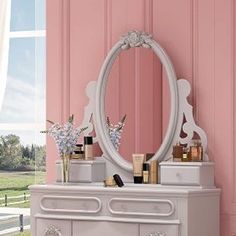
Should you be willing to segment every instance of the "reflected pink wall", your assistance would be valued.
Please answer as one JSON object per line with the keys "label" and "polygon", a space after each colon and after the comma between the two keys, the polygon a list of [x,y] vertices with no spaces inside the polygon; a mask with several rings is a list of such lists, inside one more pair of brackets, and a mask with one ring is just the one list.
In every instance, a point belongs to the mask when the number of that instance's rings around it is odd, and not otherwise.
{"label": "reflected pink wall", "polygon": [[[132,28],[151,32],[156,40],[164,47],[172,60],[175,67],[178,78],[187,78],[192,85],[193,89],[190,99],[194,106],[195,117],[198,124],[207,131],[209,143],[208,152],[211,160],[215,160],[216,180],[217,186],[222,188],[221,209],[221,236],[236,235],[236,175],[235,148],[236,142],[235,135],[236,131],[235,86],[235,57],[236,53],[235,16],[236,7],[235,0],[150,0],[49,0],[47,6],[47,119],[63,122],[73,112],[76,116],[76,123],[81,121],[83,108],[87,101],[84,90],[88,81],[97,79],[100,67],[107,52],[114,42],[123,34]],[[53,182],[55,174],[55,167],[54,162],[57,156],[54,143],[48,138],[47,163],[48,181]],[[163,122],[166,122],[167,115],[163,115]],[[116,73],[120,73],[118,67]]]}
{"label": "reflected pink wall", "polygon": [[[163,101],[168,108],[164,110],[169,112],[170,108],[169,104],[166,104],[166,96],[161,97],[167,93],[162,91],[162,72],[163,70],[160,61],[151,49],[133,48],[132,49],[121,51],[114,64],[111,70],[107,84],[105,103],[105,112],[106,116],[109,116],[111,123],[116,124],[125,114],[126,116],[125,126],[122,133],[121,144],[119,148],[119,153],[127,160],[132,161],[132,153],[155,153],[159,148],[162,142],[162,131],[167,129],[166,127],[162,127],[163,123],[162,114],[163,114]],[[169,87],[165,87],[168,91]]]}

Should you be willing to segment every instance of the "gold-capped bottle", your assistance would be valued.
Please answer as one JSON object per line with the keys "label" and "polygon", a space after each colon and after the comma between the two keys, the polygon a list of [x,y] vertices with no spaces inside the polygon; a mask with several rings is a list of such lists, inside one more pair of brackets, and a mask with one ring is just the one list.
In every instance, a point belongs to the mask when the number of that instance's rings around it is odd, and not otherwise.
{"label": "gold-capped bottle", "polygon": [[149,182],[149,163],[143,163],[143,182],[144,184],[148,184]]}
{"label": "gold-capped bottle", "polygon": [[188,148],[184,148],[183,151],[182,160],[181,158],[182,162],[190,162],[191,160],[191,156]]}
{"label": "gold-capped bottle", "polygon": [[157,184],[158,182],[158,161],[156,160],[152,161],[150,163],[150,184]]}

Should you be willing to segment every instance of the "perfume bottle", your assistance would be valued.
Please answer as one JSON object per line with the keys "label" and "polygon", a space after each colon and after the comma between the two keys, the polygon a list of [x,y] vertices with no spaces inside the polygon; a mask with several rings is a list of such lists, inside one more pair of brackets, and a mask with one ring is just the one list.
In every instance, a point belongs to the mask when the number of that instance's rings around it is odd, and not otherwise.
{"label": "perfume bottle", "polygon": [[201,143],[201,140],[197,140],[195,141],[198,151],[198,161],[203,161],[203,147]]}
{"label": "perfume bottle", "polygon": [[203,161],[203,148],[201,144],[201,141],[199,140],[193,140],[193,144],[194,145],[190,146],[190,150],[191,156],[192,161],[196,162]]}
{"label": "perfume bottle", "polygon": [[148,184],[149,182],[149,163],[143,163],[143,182],[144,184]]}
{"label": "perfume bottle", "polygon": [[158,168],[159,164],[157,160],[154,160],[150,162],[149,173],[150,174],[149,177],[150,177],[149,182],[151,184],[157,184],[158,182]]}
{"label": "perfume bottle", "polygon": [[74,149],[74,154],[72,155],[73,159],[78,159],[82,160],[86,157],[84,157],[83,144],[76,144],[75,151]]}
{"label": "perfume bottle", "polygon": [[172,153],[173,157],[173,161],[178,162],[178,161],[181,162],[183,154],[183,146],[181,146],[179,142],[177,143],[175,143],[177,144],[173,146],[173,151]]}
{"label": "perfume bottle", "polygon": [[191,161],[191,157],[190,152],[188,148],[183,148],[183,154],[181,160],[183,162],[190,162]]}

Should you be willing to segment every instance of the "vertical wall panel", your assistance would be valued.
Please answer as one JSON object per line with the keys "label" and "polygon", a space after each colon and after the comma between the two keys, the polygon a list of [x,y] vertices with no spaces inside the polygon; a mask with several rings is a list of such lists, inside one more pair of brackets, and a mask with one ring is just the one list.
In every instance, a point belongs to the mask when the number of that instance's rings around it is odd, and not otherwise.
{"label": "vertical wall panel", "polygon": [[[174,1],[168,0],[165,1],[161,0],[153,1],[153,34],[155,39],[164,47],[173,63],[177,74],[177,78],[184,78],[192,82],[192,17],[192,6],[191,1],[187,0]],[[163,119],[162,123],[163,129],[163,135],[165,135],[165,131],[168,124],[169,118],[170,109],[169,88],[168,82],[165,76],[165,72],[163,68],[162,77],[163,77],[162,84],[162,89],[163,107],[162,111]]]}
{"label": "vertical wall panel", "polygon": [[[232,9],[232,20],[231,24],[232,34],[232,62],[231,66],[232,74],[231,80],[232,79],[232,86],[233,90],[232,95],[233,102],[232,100],[233,119],[233,131],[232,129],[233,135],[233,157],[235,156],[236,152],[236,94],[235,96],[236,88],[236,81],[235,83],[236,75],[236,28],[235,30],[236,24],[236,1],[234,0],[231,1]],[[236,203],[236,162],[235,158],[232,158],[233,160],[234,165],[233,166],[234,170],[233,175],[234,183],[233,181],[234,191],[234,203]]]}
{"label": "vertical wall panel", "polygon": [[83,116],[81,112],[88,101],[84,91],[89,81],[93,80],[97,80],[101,64],[104,58],[105,44],[106,31],[105,30],[105,13],[106,9],[105,0],[88,0],[84,1],[70,0],[70,45],[71,49],[70,60],[70,107],[71,113],[77,114],[76,119],[77,123],[82,120]]}
{"label": "vertical wall panel", "polygon": [[[55,0],[53,1],[47,1],[47,39],[46,37],[47,43],[46,49],[47,51],[47,83],[46,90],[47,104],[46,113],[47,119],[52,120],[56,122],[63,122],[68,114],[69,108],[69,84],[70,80],[67,76],[69,73],[69,64],[68,59],[69,51],[68,32],[69,23],[68,18],[69,8],[69,0],[68,2],[61,0]],[[55,162],[58,156],[54,141],[51,137],[47,137],[47,148],[46,167],[48,175],[47,176],[47,181],[50,182],[54,181],[55,175]]]}
{"label": "vertical wall panel", "polygon": [[[216,162],[217,172],[216,180],[219,186],[221,186],[226,193],[222,195],[222,213],[230,213],[232,209],[233,191],[234,186],[232,186],[233,162],[233,122],[233,111],[232,107],[233,89],[232,58],[233,46],[232,35],[232,11],[231,0],[228,0],[223,2],[217,0],[215,3],[215,54],[215,72],[213,80],[215,84],[214,88],[215,98],[214,131],[213,137],[214,143],[212,154],[215,158]],[[222,142],[222,140],[227,140],[227,142]]]}
{"label": "vertical wall panel", "polygon": [[155,39],[165,48],[173,63],[177,73],[177,78],[185,78],[191,81],[192,75],[192,45],[191,36],[192,31],[191,0],[180,0],[176,1],[168,0],[153,0],[153,34]]}
{"label": "vertical wall panel", "polygon": [[214,0],[210,0],[206,1],[202,0],[199,0],[195,6],[195,18],[196,16],[195,26],[197,26],[195,29],[195,42],[196,64],[195,64],[197,72],[196,71],[195,88],[195,94],[196,116],[197,120],[206,131],[208,135],[209,140],[208,147],[208,151],[211,161],[214,157],[214,149],[213,145],[214,139],[213,140],[215,128],[214,127],[214,88],[215,84],[214,79],[215,74],[214,67],[214,58],[215,36],[215,26],[214,28],[215,17],[214,8],[215,10]]}

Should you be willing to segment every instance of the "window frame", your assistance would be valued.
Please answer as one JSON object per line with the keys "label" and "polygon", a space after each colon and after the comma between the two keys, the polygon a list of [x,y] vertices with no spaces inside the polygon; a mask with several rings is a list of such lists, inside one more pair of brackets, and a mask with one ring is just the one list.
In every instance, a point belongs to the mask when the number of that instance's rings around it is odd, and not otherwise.
{"label": "window frame", "polygon": [[[5,131],[37,131],[44,130],[46,126],[46,122],[23,122],[15,123],[0,122],[0,130]],[[14,31],[10,31],[9,34],[9,42],[11,39],[22,38],[45,38],[46,40],[46,29],[44,30],[39,30],[35,29],[37,30],[26,30],[22,31],[20,30]],[[36,107],[38,102],[36,99]]]}

